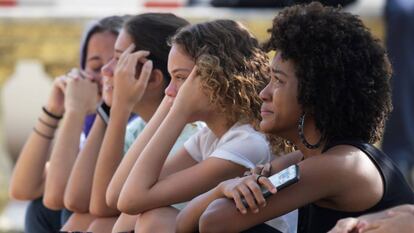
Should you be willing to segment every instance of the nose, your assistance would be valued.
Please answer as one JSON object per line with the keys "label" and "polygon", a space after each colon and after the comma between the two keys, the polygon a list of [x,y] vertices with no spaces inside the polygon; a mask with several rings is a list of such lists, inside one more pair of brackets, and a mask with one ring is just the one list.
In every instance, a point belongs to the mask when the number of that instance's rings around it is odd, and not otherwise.
{"label": "nose", "polygon": [[115,59],[112,59],[101,68],[101,72],[102,76],[109,77],[113,77],[114,70],[115,64]]}
{"label": "nose", "polygon": [[271,93],[270,95],[269,90],[270,88],[269,87],[270,83],[269,82],[261,92],[260,91],[259,97],[264,101],[269,101],[271,97]]}
{"label": "nose", "polygon": [[173,81],[171,81],[165,90],[165,94],[170,97],[176,97],[177,93],[177,88],[175,84],[174,85]]}

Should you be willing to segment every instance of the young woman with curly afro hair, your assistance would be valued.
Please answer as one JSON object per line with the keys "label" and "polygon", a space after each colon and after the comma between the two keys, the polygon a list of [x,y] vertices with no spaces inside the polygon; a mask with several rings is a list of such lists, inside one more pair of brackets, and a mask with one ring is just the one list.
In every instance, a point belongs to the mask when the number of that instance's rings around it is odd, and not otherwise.
{"label": "young woman with curly afro hair", "polygon": [[[257,174],[225,181],[208,193],[190,203],[186,208],[200,208],[199,202],[207,199],[213,200],[201,216],[199,222],[199,232],[238,232],[254,227],[250,232],[257,230],[262,233],[266,227],[261,223],[284,214],[295,209],[299,209],[298,232],[326,232],[334,226],[338,219],[374,212],[403,203],[414,203],[414,195],[401,174],[386,155],[372,145],[380,140],[386,119],[391,110],[391,92],[389,82],[391,70],[386,53],[378,40],[374,38],[358,17],[335,8],[322,6],[319,2],[306,5],[299,5],[284,9],[274,18],[270,39],[264,47],[277,52],[271,63],[271,80],[260,94],[263,101],[261,112],[262,119],[260,126],[262,130],[290,141],[304,156],[298,163],[301,178],[297,183],[277,192],[268,179]],[[279,160],[273,160],[271,174],[278,172],[283,167]],[[274,194],[265,200],[260,190],[260,185],[264,186]],[[241,197],[246,199],[248,206],[244,207]]]}

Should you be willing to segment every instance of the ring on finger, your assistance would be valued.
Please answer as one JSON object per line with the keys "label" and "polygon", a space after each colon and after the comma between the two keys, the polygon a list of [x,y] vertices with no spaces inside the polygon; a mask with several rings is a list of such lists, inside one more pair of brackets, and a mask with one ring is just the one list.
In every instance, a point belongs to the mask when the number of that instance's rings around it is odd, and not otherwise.
{"label": "ring on finger", "polygon": [[256,183],[259,184],[259,179],[262,177],[266,177],[262,175],[258,175],[256,179]]}

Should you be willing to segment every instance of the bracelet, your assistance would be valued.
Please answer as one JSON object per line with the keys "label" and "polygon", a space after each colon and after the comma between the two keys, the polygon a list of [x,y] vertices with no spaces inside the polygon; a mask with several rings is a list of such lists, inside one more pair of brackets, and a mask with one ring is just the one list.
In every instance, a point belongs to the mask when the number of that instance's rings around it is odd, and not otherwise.
{"label": "bracelet", "polygon": [[46,139],[52,140],[53,138],[53,136],[49,136],[43,133],[42,133],[34,127],[33,126],[33,131],[39,135],[40,136]]}
{"label": "bracelet", "polygon": [[258,175],[258,177],[256,179],[256,183],[259,184],[259,179],[262,177],[266,177],[262,175]]}
{"label": "bracelet", "polygon": [[42,107],[43,112],[49,116],[50,117],[54,119],[58,120],[62,119],[63,116],[59,116],[52,113],[47,110],[45,106]]}
{"label": "bracelet", "polygon": [[50,128],[55,129],[57,128],[57,125],[53,125],[49,123],[48,123],[45,121],[40,117],[38,118],[39,122],[40,122],[46,126]]}

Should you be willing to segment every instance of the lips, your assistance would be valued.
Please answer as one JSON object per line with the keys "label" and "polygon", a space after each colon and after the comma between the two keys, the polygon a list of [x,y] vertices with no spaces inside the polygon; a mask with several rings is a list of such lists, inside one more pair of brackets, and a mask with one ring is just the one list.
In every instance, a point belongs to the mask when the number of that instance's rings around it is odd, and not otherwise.
{"label": "lips", "polygon": [[262,107],[261,110],[261,116],[264,116],[273,114],[273,112],[265,107]]}

